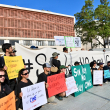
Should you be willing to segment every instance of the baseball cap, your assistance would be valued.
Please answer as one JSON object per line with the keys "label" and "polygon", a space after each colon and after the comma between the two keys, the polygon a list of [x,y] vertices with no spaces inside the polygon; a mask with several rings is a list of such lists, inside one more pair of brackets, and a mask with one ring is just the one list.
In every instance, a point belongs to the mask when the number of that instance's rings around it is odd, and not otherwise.
{"label": "baseball cap", "polygon": [[68,68],[66,66],[62,65],[61,65],[59,69],[63,69]]}
{"label": "baseball cap", "polygon": [[59,53],[55,52],[52,54],[52,57],[57,57],[55,56],[61,55]]}
{"label": "baseball cap", "polygon": [[51,65],[48,63],[44,63],[43,66],[43,68],[48,67],[46,68],[51,68]]}
{"label": "baseball cap", "polygon": [[100,62],[99,65],[103,65],[105,63]]}

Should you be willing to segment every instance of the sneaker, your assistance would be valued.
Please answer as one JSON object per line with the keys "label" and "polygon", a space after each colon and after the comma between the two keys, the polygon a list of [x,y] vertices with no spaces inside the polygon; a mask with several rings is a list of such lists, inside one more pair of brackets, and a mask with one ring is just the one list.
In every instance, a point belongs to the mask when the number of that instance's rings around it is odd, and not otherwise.
{"label": "sneaker", "polygon": [[104,82],[107,84],[108,82],[109,81]]}
{"label": "sneaker", "polygon": [[59,101],[60,99],[60,101],[63,100],[63,97],[59,96],[57,97]]}

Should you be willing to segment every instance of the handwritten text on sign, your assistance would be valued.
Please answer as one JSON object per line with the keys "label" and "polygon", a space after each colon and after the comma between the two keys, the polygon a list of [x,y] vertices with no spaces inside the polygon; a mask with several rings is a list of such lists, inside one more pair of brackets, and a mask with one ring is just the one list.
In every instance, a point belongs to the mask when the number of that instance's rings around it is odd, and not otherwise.
{"label": "handwritten text on sign", "polygon": [[8,68],[7,71],[9,79],[13,79],[18,77],[18,73],[20,69],[24,68],[23,59],[22,61],[22,56],[18,56],[12,57],[8,56],[4,56],[5,64],[7,67]]}
{"label": "handwritten text on sign", "polygon": [[50,97],[65,91],[67,90],[65,79],[65,73],[62,73],[58,74],[47,77],[47,82],[49,86],[48,89],[48,96]]}
{"label": "handwritten text on sign", "polygon": [[103,84],[103,70],[94,70],[93,73],[93,85],[99,84]]}
{"label": "handwritten text on sign", "polygon": [[0,110],[16,110],[15,105],[15,96],[13,91],[12,94],[11,92],[8,96],[4,96],[6,97],[0,99]]}
{"label": "handwritten text on sign", "polygon": [[72,76],[68,78],[66,78],[66,83],[67,87],[66,96],[68,96],[73,93],[78,91],[78,89],[76,85],[76,83],[73,76]]}
{"label": "handwritten text on sign", "polygon": [[45,89],[45,82],[40,82],[42,83],[39,83],[29,86],[22,88],[21,89],[21,90],[23,94],[22,98],[23,106],[23,110],[32,110],[38,107],[47,103],[47,101]]}

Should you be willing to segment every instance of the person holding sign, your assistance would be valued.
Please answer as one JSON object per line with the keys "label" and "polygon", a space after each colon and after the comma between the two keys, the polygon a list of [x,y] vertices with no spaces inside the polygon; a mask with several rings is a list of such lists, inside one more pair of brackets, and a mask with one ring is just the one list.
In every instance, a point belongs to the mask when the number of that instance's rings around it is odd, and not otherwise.
{"label": "person holding sign", "polygon": [[[63,100],[64,99],[62,98],[66,96],[66,92],[65,91],[61,93],[60,93],[57,95],[56,96],[59,100]],[[65,73],[66,71],[66,69],[67,67],[63,65],[61,65],[59,69],[59,75],[61,73]],[[65,76],[66,78],[66,75]],[[65,80],[66,82],[66,79]]]}
{"label": "person holding sign", "polygon": [[49,99],[48,94],[47,87],[48,89],[47,78],[49,76],[51,76],[50,72],[50,68],[51,68],[50,64],[46,63],[44,63],[43,66],[44,72],[39,75],[38,74],[38,79],[37,83],[45,81],[46,87],[46,94],[48,99],[46,100],[50,103],[57,103],[55,102],[54,102],[55,96],[50,97]]}
{"label": "person holding sign", "polygon": [[34,84],[28,79],[27,79],[29,76],[29,74],[27,70],[26,69],[22,69],[19,71],[18,80],[17,93],[17,95],[20,99],[20,106],[18,106],[22,109],[23,109],[22,104],[22,95],[21,88]]}

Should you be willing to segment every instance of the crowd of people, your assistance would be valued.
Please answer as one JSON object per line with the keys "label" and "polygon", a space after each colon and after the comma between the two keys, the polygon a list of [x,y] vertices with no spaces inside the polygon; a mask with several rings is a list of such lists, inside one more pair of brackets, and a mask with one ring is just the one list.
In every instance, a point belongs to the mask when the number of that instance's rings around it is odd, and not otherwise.
{"label": "crowd of people", "polygon": [[[21,92],[21,88],[32,85],[34,84],[29,79],[29,73],[25,66],[20,70],[18,74],[18,78],[13,79],[9,80],[6,70],[7,70],[7,67],[5,66],[4,56],[10,56],[12,56],[10,57],[16,56],[16,50],[12,49],[12,47],[10,43],[6,43],[2,45],[2,49],[5,55],[1,57],[0,58],[0,98],[2,98],[6,96],[12,92],[13,91],[15,91],[16,102],[16,110],[21,109],[23,109],[22,100],[23,93]],[[55,51],[52,55],[52,58],[51,65],[48,63],[44,63],[42,66],[42,67],[44,71],[42,73],[38,75],[38,78],[37,83],[44,81],[45,81],[45,85],[47,98],[48,103],[56,104],[56,102],[55,101],[54,103],[55,97],[62,101],[65,96],[66,98],[66,94],[65,91],[60,93],[55,96],[50,97],[49,99],[48,94],[47,88],[49,87],[49,86],[47,82],[47,77],[53,75],[63,73],[63,72],[66,73],[66,68],[70,67],[68,66],[61,65],[61,63],[59,59],[58,61],[58,57],[60,54],[56,52]],[[93,71],[95,70],[106,70],[110,69],[110,61],[106,64],[108,65],[103,67],[103,63],[101,62],[98,64],[94,61],[90,63],[92,77],[93,75]],[[68,53],[68,50],[65,46],[63,49],[63,52]],[[77,61],[73,64],[76,66],[80,65],[80,62]],[[41,107],[41,106],[37,108],[34,110],[39,110]],[[110,80],[108,79],[104,80],[104,82],[107,83],[107,80]],[[98,69],[96,68],[97,64],[99,67]],[[65,73],[65,78],[68,77]],[[51,68],[54,67],[53,69]]]}

